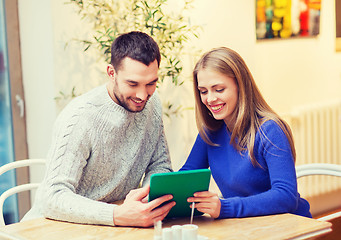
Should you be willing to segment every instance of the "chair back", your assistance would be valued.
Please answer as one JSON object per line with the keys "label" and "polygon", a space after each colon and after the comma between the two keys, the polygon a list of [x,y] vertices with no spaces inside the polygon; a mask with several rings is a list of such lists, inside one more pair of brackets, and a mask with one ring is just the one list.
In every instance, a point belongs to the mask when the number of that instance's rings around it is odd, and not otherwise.
{"label": "chair back", "polygon": [[[313,163],[311,164],[305,164],[296,166],[296,172],[297,178],[300,178],[305,176],[316,175],[325,175],[341,177],[341,165],[337,164],[317,163]],[[333,219],[341,217],[341,211],[340,211],[332,214],[331,214],[318,218],[318,220],[327,221],[329,221]]]}
{"label": "chair back", "polygon": [[[26,183],[28,184],[23,184],[15,186],[7,190],[1,194],[0,199],[0,226],[4,226],[5,224],[3,212],[3,208],[4,202],[8,197],[14,194],[25,191],[36,189],[39,185],[39,183]],[[45,165],[46,161],[45,159],[26,159],[24,160],[19,160],[14,162],[8,163],[0,167],[0,175],[10,170],[22,167],[31,167],[31,166],[40,164],[41,165]]]}
{"label": "chair back", "polygon": [[306,164],[300,165],[296,167],[296,172],[297,178],[310,175],[328,175],[341,177],[341,165],[336,164],[318,163],[315,163],[311,164]]}

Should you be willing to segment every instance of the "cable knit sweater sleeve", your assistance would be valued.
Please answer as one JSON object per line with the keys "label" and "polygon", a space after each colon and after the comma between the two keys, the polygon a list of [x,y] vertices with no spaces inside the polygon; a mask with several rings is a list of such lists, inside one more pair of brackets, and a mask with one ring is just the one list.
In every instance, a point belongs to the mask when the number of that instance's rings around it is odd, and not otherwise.
{"label": "cable knit sweater sleeve", "polygon": [[[48,158],[49,162],[47,172],[49,174],[44,185],[43,202],[42,200],[44,217],[61,220],[80,223],[113,225],[113,211],[114,205],[98,201],[76,194],[76,190],[82,177],[84,167],[87,165],[87,161],[94,147],[95,136],[90,135],[94,132],[89,129],[90,126],[85,124],[84,119],[86,108],[85,106],[78,107],[77,103],[75,108],[71,106],[61,113],[55,124],[53,141]],[[93,169],[93,174],[98,175],[100,174],[101,169]]]}

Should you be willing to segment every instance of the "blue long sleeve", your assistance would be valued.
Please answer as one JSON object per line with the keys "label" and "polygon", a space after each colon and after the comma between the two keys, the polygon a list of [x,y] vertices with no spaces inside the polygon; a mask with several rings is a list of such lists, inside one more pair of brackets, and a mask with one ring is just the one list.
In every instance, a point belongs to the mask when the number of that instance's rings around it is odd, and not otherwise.
{"label": "blue long sleeve", "polygon": [[273,121],[267,121],[261,127],[256,135],[255,146],[255,156],[260,166],[253,166],[247,152],[238,152],[230,143],[230,134],[227,130],[225,124],[216,132],[212,133],[211,140],[220,146],[212,146],[205,143],[199,135],[186,162],[181,170],[197,169],[210,167],[213,177],[222,193],[220,218],[244,217],[285,213],[291,213],[307,217],[311,217],[309,210],[310,206],[306,200],[302,199],[297,191],[297,183],[295,170],[295,166],[288,140],[281,128]]}

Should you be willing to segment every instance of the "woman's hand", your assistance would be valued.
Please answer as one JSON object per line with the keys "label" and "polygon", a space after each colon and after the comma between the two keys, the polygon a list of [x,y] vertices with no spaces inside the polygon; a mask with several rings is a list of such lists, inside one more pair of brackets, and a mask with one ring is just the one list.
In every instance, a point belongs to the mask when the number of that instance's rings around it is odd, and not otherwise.
{"label": "woman's hand", "polygon": [[198,192],[194,193],[194,197],[191,197],[186,200],[191,203],[195,201],[195,207],[198,211],[209,214],[212,218],[218,218],[220,214],[221,207],[221,203],[218,194],[212,192],[206,191],[202,191],[204,192]]}

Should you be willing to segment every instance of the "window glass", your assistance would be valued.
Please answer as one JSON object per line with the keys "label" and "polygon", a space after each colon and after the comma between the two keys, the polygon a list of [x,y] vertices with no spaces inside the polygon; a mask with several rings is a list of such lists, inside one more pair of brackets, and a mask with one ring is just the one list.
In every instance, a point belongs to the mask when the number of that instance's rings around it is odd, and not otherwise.
{"label": "window glass", "polygon": [[[0,166],[15,160],[14,156],[13,135],[12,117],[11,108],[10,85],[8,63],[8,58],[6,34],[6,20],[5,15],[4,0],[0,0]],[[3,209],[6,224],[16,222],[18,221],[17,199],[15,195],[8,198],[5,202]],[[0,176],[0,191],[1,195],[4,191],[15,185],[15,172],[11,171]]]}

